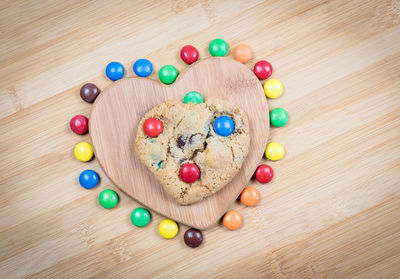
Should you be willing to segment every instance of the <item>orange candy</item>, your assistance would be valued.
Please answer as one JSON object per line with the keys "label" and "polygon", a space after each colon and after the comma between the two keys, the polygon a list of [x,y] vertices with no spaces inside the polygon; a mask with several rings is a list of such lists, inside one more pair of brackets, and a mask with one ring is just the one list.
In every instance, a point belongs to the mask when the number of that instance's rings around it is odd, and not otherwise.
{"label": "orange candy", "polygon": [[260,198],[260,196],[258,190],[253,187],[246,187],[242,192],[240,196],[240,201],[246,206],[255,206],[258,202]]}
{"label": "orange candy", "polygon": [[230,230],[234,230],[239,229],[242,223],[242,216],[236,211],[232,210],[227,212],[226,212],[223,218],[223,223],[226,228]]}
{"label": "orange candy", "polygon": [[245,63],[252,59],[252,50],[248,45],[244,44],[239,44],[234,48],[233,53],[234,59],[242,63]]}

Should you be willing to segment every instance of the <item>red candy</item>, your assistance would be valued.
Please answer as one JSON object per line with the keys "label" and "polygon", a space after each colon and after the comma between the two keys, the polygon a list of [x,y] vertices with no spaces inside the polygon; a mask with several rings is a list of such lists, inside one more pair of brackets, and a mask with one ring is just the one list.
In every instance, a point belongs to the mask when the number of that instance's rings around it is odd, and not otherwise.
{"label": "red candy", "polygon": [[182,166],[179,173],[182,180],[186,183],[192,183],[196,181],[200,176],[200,171],[198,167],[194,164],[190,163],[187,163]]}
{"label": "red candy", "polygon": [[77,134],[81,135],[86,133],[88,129],[88,120],[85,116],[81,115],[75,115],[70,121],[70,127],[73,132]]}
{"label": "red candy", "polygon": [[261,183],[267,183],[271,181],[273,177],[273,171],[271,167],[268,165],[264,164],[259,166],[258,166],[256,170],[255,175],[256,180],[260,182]]}
{"label": "red candy", "polygon": [[183,61],[188,64],[191,64],[198,60],[199,54],[198,50],[193,46],[191,45],[185,45],[181,50],[180,55]]}
{"label": "red candy", "polygon": [[262,61],[257,62],[254,67],[254,72],[257,77],[262,80],[265,79],[269,78],[271,76],[273,69],[270,63],[264,60],[260,60]]}
{"label": "red candy", "polygon": [[145,121],[143,125],[144,132],[149,136],[152,137],[156,137],[162,133],[163,131],[163,124],[161,120],[157,118],[150,118],[146,120]]}

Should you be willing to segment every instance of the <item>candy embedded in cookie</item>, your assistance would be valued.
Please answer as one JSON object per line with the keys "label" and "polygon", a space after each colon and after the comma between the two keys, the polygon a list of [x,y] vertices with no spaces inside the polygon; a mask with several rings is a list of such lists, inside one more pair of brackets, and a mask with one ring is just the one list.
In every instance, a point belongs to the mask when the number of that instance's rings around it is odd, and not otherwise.
{"label": "candy embedded in cookie", "polygon": [[147,135],[151,137],[156,137],[163,132],[163,124],[161,120],[157,118],[153,117],[154,118],[150,118],[146,119],[143,125],[143,129],[146,134]]}
{"label": "candy embedded in cookie", "polygon": [[226,136],[224,137],[231,135],[234,130],[234,125],[235,127],[233,120],[228,116],[224,116],[221,116],[216,119],[215,120],[213,125],[216,133],[221,136]]}
{"label": "candy embedded in cookie", "polygon": [[137,131],[135,149],[140,159],[153,173],[169,194],[180,204],[185,205],[199,201],[221,189],[236,175],[248,153],[250,140],[249,135],[249,126],[247,116],[238,106],[223,100],[215,99],[204,100],[199,92],[192,91],[187,94],[183,100],[169,100],[155,107],[147,113],[140,122]]}
{"label": "candy embedded in cookie", "polygon": [[182,180],[183,181],[187,183],[192,183],[196,181],[200,176],[200,171],[198,167],[194,164],[190,163],[186,163],[181,167],[179,175]]}

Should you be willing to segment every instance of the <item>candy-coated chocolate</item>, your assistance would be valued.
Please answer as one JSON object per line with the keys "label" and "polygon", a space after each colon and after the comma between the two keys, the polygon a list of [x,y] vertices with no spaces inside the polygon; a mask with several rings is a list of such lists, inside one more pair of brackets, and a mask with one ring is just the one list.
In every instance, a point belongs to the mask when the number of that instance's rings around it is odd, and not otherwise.
{"label": "candy-coated chocolate", "polygon": [[75,115],[70,121],[70,127],[73,132],[77,134],[81,135],[86,133],[88,129],[88,120],[85,116],[81,115]]}
{"label": "candy-coated chocolate", "polygon": [[214,127],[214,130],[218,135],[223,136],[227,136],[231,135],[234,130],[235,125],[233,120],[230,117],[226,116],[221,116],[216,119],[215,119],[213,127]]}
{"label": "candy-coated chocolate", "polygon": [[222,57],[226,55],[228,51],[229,48],[228,45],[225,40],[217,38],[217,39],[212,40],[209,45],[209,51],[212,56]]}
{"label": "candy-coated chocolate", "polygon": [[247,44],[240,44],[236,46],[233,51],[233,55],[234,59],[242,63],[245,63],[251,60],[253,55],[252,50]]}
{"label": "candy-coated chocolate", "polygon": [[270,160],[274,161],[279,160],[283,158],[285,153],[284,149],[282,145],[276,142],[272,142],[268,144],[267,145],[265,152],[266,157]]}
{"label": "candy-coated chocolate", "polygon": [[242,216],[236,211],[232,210],[227,212],[226,212],[223,218],[223,223],[226,228],[230,230],[235,230],[241,227],[242,221]]}
{"label": "candy-coated chocolate", "polygon": [[96,85],[91,83],[86,83],[88,84],[83,85],[80,90],[80,95],[83,100],[89,103],[93,103],[97,97],[99,95],[100,91]]}
{"label": "candy-coated chocolate", "polygon": [[260,195],[257,189],[253,188],[255,187],[246,187],[242,192],[240,196],[240,201],[246,206],[255,206],[258,202],[260,198]]}
{"label": "candy-coated chocolate", "polygon": [[110,209],[116,206],[118,202],[118,196],[116,192],[110,189],[106,189],[101,192],[99,196],[99,204],[103,207],[107,209]]}
{"label": "candy-coated chocolate", "polygon": [[288,120],[288,115],[287,111],[282,108],[276,108],[270,111],[270,119],[271,125],[275,126],[276,127],[281,127],[287,124]]}
{"label": "candy-coated chocolate", "polygon": [[113,81],[119,80],[119,79],[123,78],[124,74],[124,68],[122,64],[118,62],[111,62],[107,65],[106,70],[106,74],[109,79]]}
{"label": "candy-coated chocolate", "polygon": [[253,70],[256,76],[261,80],[269,78],[272,74],[273,69],[270,63],[264,60],[260,60],[262,61],[258,61],[254,66],[254,70]]}
{"label": "candy-coated chocolate", "polygon": [[165,84],[172,84],[176,79],[178,75],[178,71],[177,70],[174,66],[170,65],[164,65],[159,71],[159,80]]}
{"label": "candy-coated chocolate", "polygon": [[192,248],[195,248],[201,245],[203,238],[202,232],[196,229],[192,228],[191,228],[187,230],[184,235],[184,241],[186,245]]}
{"label": "candy-coated chocolate", "polygon": [[79,177],[79,182],[82,187],[86,189],[91,189],[97,186],[99,182],[99,177],[97,173],[94,170],[88,169],[82,172]]}
{"label": "candy-coated chocolate", "polygon": [[153,69],[152,63],[149,60],[145,59],[139,59],[134,63],[133,68],[133,70],[137,76],[142,77],[146,77],[150,75],[152,73]]}
{"label": "candy-coated chocolate", "polygon": [[193,46],[191,45],[185,45],[181,50],[180,54],[181,58],[185,63],[190,64],[191,64],[198,60],[199,54],[198,50]]}
{"label": "candy-coated chocolate", "polygon": [[264,85],[264,91],[267,97],[272,99],[277,98],[282,95],[283,90],[283,86],[281,82],[279,80],[275,79],[270,79],[266,81]]}
{"label": "candy-coated chocolate", "polygon": [[184,96],[183,103],[190,103],[199,104],[204,102],[203,96],[198,92],[196,91],[193,91],[189,92]]}
{"label": "candy-coated chocolate", "polygon": [[134,209],[131,215],[131,221],[135,226],[139,227],[143,227],[147,225],[150,222],[151,216],[148,210],[142,207],[137,207],[139,208]]}
{"label": "candy-coated chocolate", "polygon": [[258,166],[255,173],[255,177],[258,182],[263,183],[267,183],[271,181],[273,177],[274,173],[272,168],[269,165],[265,164],[261,164],[263,165]]}
{"label": "candy-coated chocolate", "polygon": [[196,164],[191,163],[187,163],[182,166],[181,166],[179,174],[181,179],[186,183],[192,183],[196,181],[200,176],[200,171]]}
{"label": "candy-coated chocolate", "polygon": [[91,145],[89,143],[85,142],[80,142],[75,146],[74,153],[75,157],[79,160],[83,162],[89,161],[92,159],[93,155],[93,149]]}
{"label": "candy-coated chocolate", "polygon": [[152,137],[156,137],[163,132],[163,124],[161,120],[157,118],[148,118],[150,119],[146,119],[143,125],[144,132],[149,136]]}
{"label": "candy-coated chocolate", "polygon": [[166,239],[170,239],[176,236],[178,232],[178,226],[176,222],[172,220],[168,219],[164,219],[159,225],[159,232],[162,237]]}

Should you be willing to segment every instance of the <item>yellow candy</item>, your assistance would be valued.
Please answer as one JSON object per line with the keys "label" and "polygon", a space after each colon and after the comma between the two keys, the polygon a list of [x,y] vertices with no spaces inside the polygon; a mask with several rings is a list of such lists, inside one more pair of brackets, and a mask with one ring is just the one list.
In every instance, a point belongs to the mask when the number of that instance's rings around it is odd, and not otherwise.
{"label": "yellow candy", "polygon": [[175,237],[177,235],[178,231],[178,226],[175,221],[168,219],[164,219],[159,225],[159,232],[162,237],[166,239],[170,239]]}
{"label": "yellow candy", "polygon": [[267,97],[270,98],[277,98],[282,95],[283,90],[283,86],[281,82],[279,80],[275,79],[269,79],[264,85],[264,91]]}
{"label": "yellow candy", "polygon": [[81,142],[76,145],[74,150],[74,154],[77,159],[84,162],[91,160],[93,156],[93,149],[91,145],[89,143],[85,142]]}
{"label": "yellow candy", "polygon": [[270,160],[274,161],[279,160],[283,158],[285,153],[284,149],[282,145],[276,142],[272,142],[267,145],[265,152],[266,157]]}

